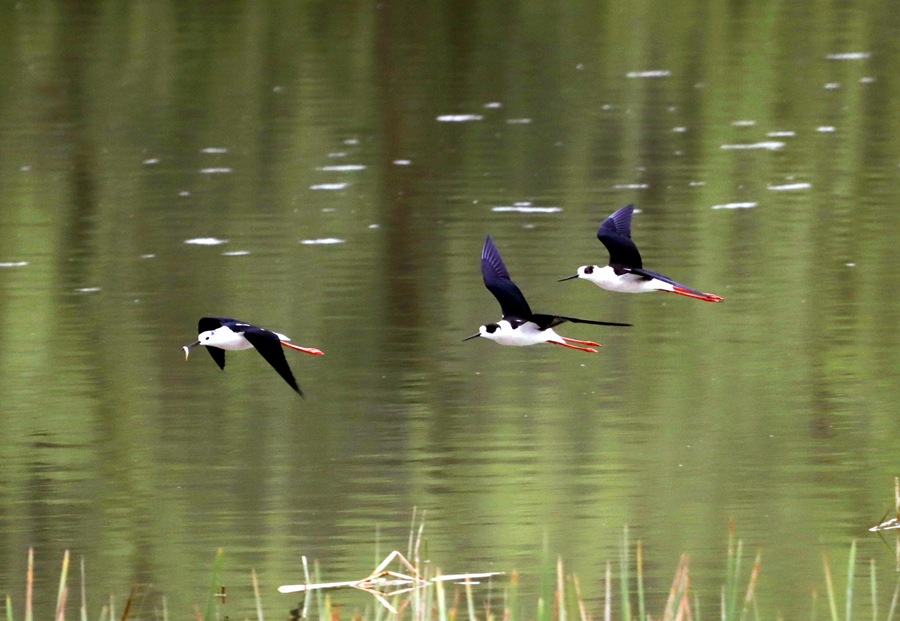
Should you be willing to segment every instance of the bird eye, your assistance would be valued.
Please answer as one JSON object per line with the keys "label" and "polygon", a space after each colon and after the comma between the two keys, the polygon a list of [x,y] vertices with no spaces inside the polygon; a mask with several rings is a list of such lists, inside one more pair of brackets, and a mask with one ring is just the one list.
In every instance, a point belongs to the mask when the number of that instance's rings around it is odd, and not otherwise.
{"label": "bird eye", "polygon": [[592,274],[594,270],[594,266],[592,265],[588,266],[587,265],[584,269],[584,272],[587,274]]}
{"label": "bird eye", "polygon": [[495,324],[491,324],[486,326],[485,327],[485,328],[487,332],[492,334],[493,333],[497,330],[498,326]]}

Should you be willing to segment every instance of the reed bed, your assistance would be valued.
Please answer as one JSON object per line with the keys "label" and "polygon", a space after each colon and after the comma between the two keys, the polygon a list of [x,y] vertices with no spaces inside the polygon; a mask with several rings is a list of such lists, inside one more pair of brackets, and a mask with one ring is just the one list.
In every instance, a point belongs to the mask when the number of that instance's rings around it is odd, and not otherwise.
{"label": "reed bed", "polygon": [[[681,555],[662,609],[652,610],[644,582],[644,552],[641,540],[632,542],[626,526],[615,573],[613,562],[607,562],[599,608],[592,614],[577,575],[567,573],[561,557],[545,573],[552,578],[543,583],[534,609],[523,613],[520,600],[520,575],[514,571],[507,575],[492,575],[487,586],[476,581],[489,574],[444,575],[430,563],[421,561],[422,529],[411,537],[407,557],[395,551],[366,579],[342,583],[321,583],[317,564],[310,570],[304,559],[305,584],[289,587],[304,594],[299,606],[287,615],[291,620],[339,621],[509,621],[702,621],[699,599],[691,589],[689,556]],[[840,588],[827,554],[822,554],[824,591],[827,601],[827,615],[820,615],[817,591],[812,593],[810,618],[837,621],[853,621],[858,599],[870,613],[872,621],[895,621],[900,595],[900,574],[894,573],[892,594],[883,616],[879,603],[879,583],[874,560],[868,563],[868,584],[860,586],[856,574],[858,549],[854,540],[849,549],[845,584]],[[756,595],[761,566],[761,553],[746,557],[742,543],[730,527],[726,547],[726,570],[715,617],[722,621],[758,621],[765,618],[758,609]],[[80,602],[76,607],[69,598],[69,551],[64,552],[55,609],[55,621],[65,621],[67,614],[76,614],[79,620],[170,619],[165,603],[150,616],[133,613],[134,586],[120,611],[111,596],[96,616],[90,617],[86,604],[86,580],[84,559],[80,563]],[[190,617],[200,621],[230,619],[225,612],[225,588],[221,581],[225,555],[220,548],[213,562],[209,590],[203,610],[197,605]],[[15,616],[12,595],[5,594],[5,621],[33,621],[34,551],[28,550],[22,617]],[[345,613],[334,594],[349,586],[372,594],[372,602],[364,610]],[[264,621],[262,598],[256,571],[251,569],[249,577],[254,599],[252,608],[258,621]],[[652,601],[661,601],[662,594],[656,593]]]}

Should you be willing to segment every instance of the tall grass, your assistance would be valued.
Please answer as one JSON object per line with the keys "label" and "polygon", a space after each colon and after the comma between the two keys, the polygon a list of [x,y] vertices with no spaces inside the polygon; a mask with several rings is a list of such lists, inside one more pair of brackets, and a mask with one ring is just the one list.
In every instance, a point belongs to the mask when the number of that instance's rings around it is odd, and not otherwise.
{"label": "tall grass", "polygon": [[[467,576],[454,582],[444,580],[439,569],[422,560],[425,544],[421,528],[410,539],[407,564],[397,568],[393,575],[408,572],[423,580],[422,586],[376,592],[381,582],[366,590],[377,595],[365,610],[346,615],[335,601],[336,591],[306,590],[303,604],[291,615],[321,621],[340,621],[342,617],[357,621],[545,621],[595,621],[577,575],[567,572],[562,557],[548,563],[535,609],[522,614],[520,598],[520,575],[514,571],[504,580],[499,606],[493,595],[493,582],[480,586]],[[607,561],[597,617],[607,621],[702,621],[699,598],[691,589],[689,556],[681,555],[667,593],[648,594],[644,579],[644,549],[641,541],[631,542],[629,530],[624,528],[616,572]],[[895,575],[892,595],[885,616],[879,616],[879,583],[874,560],[868,563],[868,582],[861,587],[856,582],[857,546],[855,540],[850,546],[847,562],[846,581],[842,589],[837,585],[828,556],[822,555],[824,588],[830,621],[852,621],[857,608],[868,606],[872,621],[895,621],[900,598],[900,579]],[[758,609],[756,595],[762,557],[757,553],[748,569],[742,541],[734,536],[733,528],[728,529],[725,570],[716,616],[722,621],[758,621],[765,618]],[[213,562],[205,607],[202,613],[195,607],[194,617],[200,621],[227,619],[222,579],[225,556],[220,548]],[[70,558],[67,550],[63,557],[54,616],[56,621],[64,621],[69,603],[68,575]],[[33,620],[34,552],[29,548],[25,580],[24,621]],[[121,612],[117,615],[112,596],[100,612],[99,621],[130,618],[135,591],[133,586]],[[263,604],[256,572],[251,569],[250,578],[255,615],[258,621],[263,621]],[[81,562],[79,620],[88,621],[86,576],[83,558]],[[13,596],[6,594],[5,599],[5,620],[15,621]],[[317,584],[320,580],[318,564],[314,564],[312,576],[305,564],[306,584]],[[813,591],[810,619],[817,621],[818,595]],[[163,597],[162,621],[168,621],[168,611]],[[665,600],[660,609],[653,610],[660,600],[665,594]],[[614,588],[614,576],[618,576],[618,589]]]}

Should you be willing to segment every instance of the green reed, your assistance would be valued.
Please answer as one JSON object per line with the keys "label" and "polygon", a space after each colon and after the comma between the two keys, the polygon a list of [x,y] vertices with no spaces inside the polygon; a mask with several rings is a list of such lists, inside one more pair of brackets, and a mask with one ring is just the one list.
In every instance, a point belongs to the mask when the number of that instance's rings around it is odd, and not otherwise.
{"label": "green reed", "polygon": [[[520,598],[520,574],[512,572],[501,586],[502,597],[495,601],[491,590],[496,582],[489,582],[487,595],[467,577],[454,584],[443,580],[439,569],[421,560],[425,544],[421,529],[410,539],[408,564],[394,572],[408,571],[424,580],[421,586],[391,591],[373,599],[365,609],[347,615],[336,601],[339,592],[316,589],[304,591],[303,617],[316,621],[439,621],[592,621],[596,618],[605,621],[702,621],[699,597],[691,591],[689,556],[681,555],[667,593],[648,594],[644,580],[644,549],[641,541],[631,542],[629,530],[624,528],[616,572],[611,562],[606,563],[600,608],[595,617],[591,611],[577,575],[567,572],[562,558],[546,562],[536,608],[529,612],[522,612]],[[880,617],[878,603],[879,581],[874,560],[869,561],[867,584],[857,586],[857,543],[850,544],[843,590],[837,585],[828,556],[823,553],[824,584],[829,621],[853,621],[854,610],[868,606],[872,621],[894,621],[900,599],[900,580],[897,575],[886,615]],[[746,557],[742,543],[730,526],[726,546],[726,566],[716,616],[723,621],[760,621],[756,595],[762,556]],[[214,558],[204,612],[196,608],[193,617],[200,621],[212,621],[229,617],[224,612],[224,587],[222,579],[225,556],[221,548]],[[64,621],[69,597],[69,554],[66,550],[62,561],[55,612],[55,621]],[[133,586],[120,612],[116,610],[113,596],[101,611],[99,621],[127,620],[132,613],[136,590]],[[34,552],[29,548],[25,585],[25,621],[33,620]],[[252,568],[249,576],[255,613],[258,621],[264,620],[262,595],[256,572]],[[77,612],[80,621],[88,621],[84,559],[80,563],[80,605]],[[312,576],[304,563],[306,584],[320,584],[320,568],[315,563]],[[15,621],[12,595],[5,596],[5,621]],[[818,594],[813,591],[810,618],[817,621]],[[169,614],[163,597],[163,608],[154,617],[168,621]],[[664,596],[666,600],[661,609],[653,610],[653,602]]]}

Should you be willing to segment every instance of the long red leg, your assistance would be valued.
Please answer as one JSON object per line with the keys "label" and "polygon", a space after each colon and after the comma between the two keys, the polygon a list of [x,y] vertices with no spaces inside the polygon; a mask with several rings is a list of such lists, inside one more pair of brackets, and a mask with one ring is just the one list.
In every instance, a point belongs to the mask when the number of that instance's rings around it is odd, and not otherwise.
{"label": "long red leg", "polygon": [[561,337],[564,341],[574,343],[585,345],[600,347],[600,344],[592,341],[579,340],[567,337]]}
{"label": "long red leg", "polygon": [[306,353],[312,355],[325,355],[322,351],[316,348],[310,348],[298,346],[284,341],[280,341],[283,346]]}
{"label": "long red leg", "polygon": [[567,343],[563,342],[551,341],[547,341],[550,343],[565,347],[582,351],[590,353],[597,353],[599,352],[595,349],[585,347],[581,347]]}
{"label": "long red leg", "polygon": [[715,294],[698,292],[678,286],[674,286],[670,292],[708,302],[719,302],[725,299]]}

